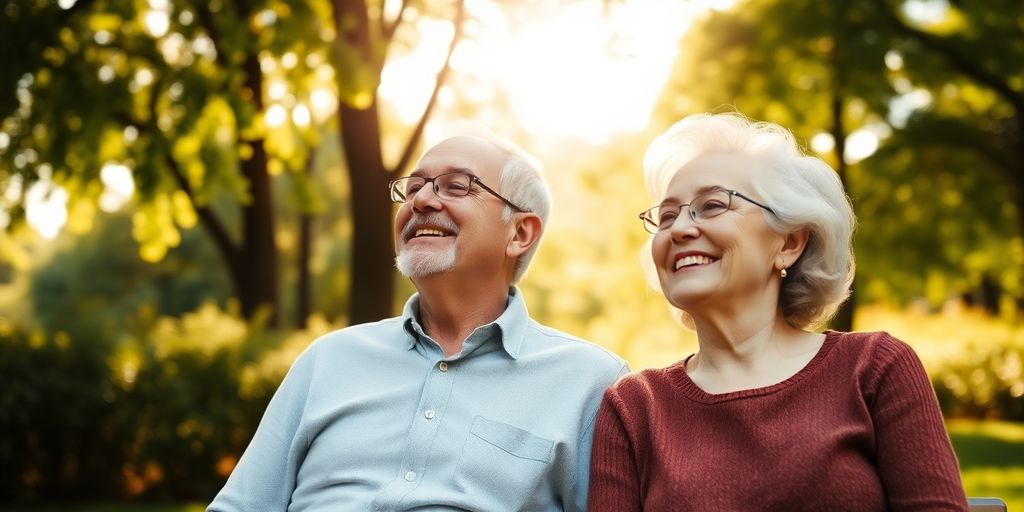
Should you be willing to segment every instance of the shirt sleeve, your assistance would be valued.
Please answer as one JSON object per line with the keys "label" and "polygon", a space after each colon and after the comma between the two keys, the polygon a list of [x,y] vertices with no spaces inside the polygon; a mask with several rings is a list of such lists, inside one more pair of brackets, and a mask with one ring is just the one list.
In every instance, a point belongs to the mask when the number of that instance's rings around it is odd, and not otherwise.
{"label": "shirt sleeve", "polygon": [[[578,458],[573,483],[574,489],[571,494],[573,499],[573,503],[563,505],[566,511],[577,511],[582,512],[587,510],[588,490],[591,459],[591,450],[600,402],[597,403],[598,407],[593,407],[592,411],[579,438],[578,445]],[[629,373],[628,365],[622,364],[617,373],[608,384]]]}
{"label": "shirt sleeve", "polygon": [[892,511],[968,511],[966,498],[960,477],[958,464],[947,433],[934,391],[921,362],[909,346],[897,340],[893,340],[878,352],[885,363],[881,366],[871,412],[876,431],[878,468],[890,507]]}
{"label": "shirt sleeve", "polygon": [[597,416],[591,458],[589,486],[589,503],[588,510],[592,512],[625,512],[642,510],[638,469],[634,450],[614,396],[614,389],[610,389],[606,393]]}
{"label": "shirt sleeve", "polygon": [[207,508],[207,512],[234,512],[259,510],[269,512],[286,511],[295,487],[297,472],[306,451],[306,441],[298,435],[308,395],[312,373],[314,345],[300,356],[292,366],[268,406],[253,438],[224,486]]}

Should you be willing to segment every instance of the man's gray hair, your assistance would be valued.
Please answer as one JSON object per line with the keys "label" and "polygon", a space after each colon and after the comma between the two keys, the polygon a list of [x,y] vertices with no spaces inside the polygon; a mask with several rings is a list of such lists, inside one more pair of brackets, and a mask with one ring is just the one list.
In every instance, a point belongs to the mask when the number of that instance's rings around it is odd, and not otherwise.
{"label": "man's gray hair", "polygon": [[[515,205],[537,215],[541,221],[541,237],[546,228],[551,211],[552,203],[550,189],[542,171],[539,161],[514,144],[504,140],[494,138],[490,140],[509,156],[501,170],[500,193]],[[525,275],[530,263],[540,244],[540,236],[537,242],[517,259],[514,268],[512,283],[516,283]],[[515,211],[506,204],[503,211],[503,221],[508,223]]]}

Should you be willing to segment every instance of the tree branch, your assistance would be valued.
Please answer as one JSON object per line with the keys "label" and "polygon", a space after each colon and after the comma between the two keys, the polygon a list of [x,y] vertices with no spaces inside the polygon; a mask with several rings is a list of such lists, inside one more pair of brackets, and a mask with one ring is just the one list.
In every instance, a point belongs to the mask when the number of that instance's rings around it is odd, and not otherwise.
{"label": "tree branch", "polygon": [[389,44],[392,39],[397,28],[400,24],[405,11],[408,5],[408,0],[402,0],[398,13],[391,23],[389,23],[385,20],[382,11],[381,18],[381,30],[385,47]]}
{"label": "tree branch", "polygon": [[220,250],[227,256],[232,259],[236,258],[238,253],[234,244],[226,228],[210,207],[198,206],[195,201],[194,194],[191,186],[171,154],[165,152],[165,161],[179,187],[189,198],[198,216]]}
{"label": "tree branch", "polygon": [[[226,259],[235,260],[238,256],[238,250],[235,246],[227,229],[211,208],[197,205],[192,187],[169,151],[164,150],[164,159],[172,175],[179,187],[188,197],[200,220],[208,231],[214,242]],[[138,122],[132,123],[149,132],[153,135],[153,140],[165,139],[164,135],[157,124],[157,104],[159,95],[157,91],[165,79],[161,76],[153,88],[148,107],[150,117],[149,122]],[[124,119],[131,121],[135,121],[130,114],[125,114]]]}
{"label": "tree branch", "polygon": [[1024,95],[1019,94],[1000,76],[985,69],[973,57],[963,54],[950,44],[945,39],[915,28],[907,24],[895,13],[890,9],[886,0],[874,0],[879,8],[897,31],[917,41],[925,47],[941,55],[951,67],[995,91],[1014,107],[1018,113],[1024,112]]}
{"label": "tree branch", "polygon": [[457,11],[453,21],[454,31],[444,63],[436,78],[435,86],[428,101],[427,106],[412,133],[399,160],[390,172],[399,172],[407,166],[418,144],[431,113],[436,104],[440,89],[444,84],[450,69],[450,61],[453,53],[462,35],[463,24],[465,16],[465,0],[457,0]]}
{"label": "tree branch", "polygon": [[214,46],[217,62],[226,69],[230,69],[230,64],[227,59],[228,56],[221,41],[220,31],[216,26],[213,20],[212,15],[208,8],[197,8],[199,23],[206,31]]}
{"label": "tree branch", "polygon": [[1005,173],[1006,176],[1014,177],[1019,174],[1020,166],[1010,158],[1007,152],[993,146],[991,142],[997,138],[990,132],[983,131],[958,119],[945,116],[928,115],[926,116],[916,116],[901,130],[902,136],[892,141],[894,148],[904,148],[919,149],[923,147],[948,148],[961,148],[969,151],[988,161]]}

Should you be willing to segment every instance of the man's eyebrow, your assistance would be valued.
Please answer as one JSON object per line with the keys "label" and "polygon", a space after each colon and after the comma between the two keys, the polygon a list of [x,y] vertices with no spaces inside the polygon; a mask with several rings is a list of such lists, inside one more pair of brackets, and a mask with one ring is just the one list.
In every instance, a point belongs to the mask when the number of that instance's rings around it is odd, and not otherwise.
{"label": "man's eyebrow", "polygon": [[[455,172],[459,172],[473,176],[477,174],[470,169],[465,167],[452,166],[448,166],[443,169],[438,175],[450,173]],[[409,174],[409,176],[413,176],[422,177],[427,174],[427,171],[421,168],[418,168]]]}

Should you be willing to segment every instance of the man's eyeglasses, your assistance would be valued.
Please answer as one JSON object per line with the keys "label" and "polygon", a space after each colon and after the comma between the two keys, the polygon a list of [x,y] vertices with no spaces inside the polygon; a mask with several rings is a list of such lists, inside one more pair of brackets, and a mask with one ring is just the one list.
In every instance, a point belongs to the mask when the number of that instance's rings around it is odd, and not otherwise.
{"label": "man's eyeglasses", "polygon": [[677,205],[661,205],[655,206],[639,214],[645,229],[652,234],[669,229],[675,222],[684,207],[687,208],[690,218],[697,223],[716,217],[731,209],[732,198],[736,196],[764,209],[775,215],[774,210],[734,190],[722,189],[717,189],[697,196],[687,204]]}
{"label": "man's eyeglasses", "polygon": [[413,196],[429,183],[433,185],[433,192],[443,199],[455,199],[468,196],[474,183],[484,190],[493,195],[518,212],[526,212],[529,211],[516,205],[486,185],[475,175],[457,171],[439,175],[432,178],[414,175],[400,178],[391,181],[389,186],[392,202],[403,203]]}

